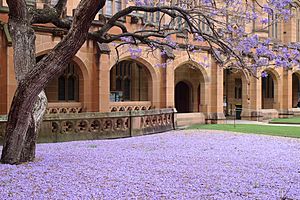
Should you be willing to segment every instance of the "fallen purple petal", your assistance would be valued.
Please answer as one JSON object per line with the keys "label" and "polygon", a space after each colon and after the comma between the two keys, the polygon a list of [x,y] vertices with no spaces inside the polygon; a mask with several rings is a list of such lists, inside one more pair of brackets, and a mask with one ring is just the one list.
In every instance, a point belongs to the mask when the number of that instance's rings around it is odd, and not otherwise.
{"label": "fallen purple petal", "polygon": [[35,162],[16,166],[6,165],[0,165],[0,199],[133,199],[236,199],[278,199],[283,198],[300,199],[300,139],[295,139],[278,137],[228,133],[219,131],[175,131],[161,134],[131,138],[111,140],[74,142],[50,144],[38,144],[37,149],[37,158]]}

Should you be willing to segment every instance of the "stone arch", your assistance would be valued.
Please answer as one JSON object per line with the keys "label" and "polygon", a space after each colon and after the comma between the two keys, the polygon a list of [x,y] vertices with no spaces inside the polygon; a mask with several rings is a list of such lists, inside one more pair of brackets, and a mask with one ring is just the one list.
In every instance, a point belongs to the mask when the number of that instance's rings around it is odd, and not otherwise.
{"label": "stone arch", "polygon": [[190,112],[192,108],[193,96],[193,87],[190,81],[188,80],[179,80],[175,85],[175,106],[177,110],[178,113],[185,113]]}
{"label": "stone arch", "polygon": [[291,99],[292,103],[292,107],[295,108],[299,108],[299,103],[297,102],[300,102],[300,70],[295,70],[294,72],[293,70],[292,77],[292,97]]}
{"label": "stone arch", "polygon": [[[88,79],[89,75],[89,73],[85,64],[83,61],[84,60],[80,58],[76,55],[75,55],[72,60],[73,61],[77,64],[80,69],[83,76],[83,79],[86,79],[84,80]],[[36,58],[37,57],[47,54],[52,50],[50,49],[45,49],[47,50],[40,51],[36,54]]]}
{"label": "stone arch", "polygon": [[210,81],[208,80],[210,80],[207,72],[205,68],[206,67],[204,67],[198,63],[194,61],[187,61],[189,60],[179,63],[174,63],[174,71],[178,68],[183,66],[186,65],[191,65],[196,68],[199,69],[202,74],[204,82],[206,83]]}
{"label": "stone arch", "polygon": [[274,81],[279,82],[280,78],[281,78],[279,73],[278,73],[276,69],[272,68],[269,67],[269,68],[262,69],[261,72],[263,72],[264,71],[269,73],[273,76],[274,80]]}
{"label": "stone arch", "polygon": [[[153,108],[159,107],[159,80],[157,71],[155,69],[149,62],[142,58],[139,58],[133,59],[129,56],[124,56],[119,59],[119,63],[125,61],[129,61],[135,63],[145,68],[147,72],[149,72],[150,81],[149,79],[148,82],[148,101],[151,101],[152,105],[152,109]],[[116,65],[116,63],[115,63],[109,67],[109,71],[111,71]]]}
{"label": "stone arch", "polygon": [[243,69],[242,69],[235,67],[235,63],[233,62],[229,62],[224,66],[223,77],[224,85],[223,83],[224,107],[224,114],[227,116],[235,116],[237,120],[238,119],[241,119],[249,114],[250,110],[250,75]]}
{"label": "stone arch", "polygon": [[296,70],[291,73],[294,74],[300,78],[300,70]]}
{"label": "stone arch", "polygon": [[178,65],[174,66],[174,88],[175,96],[174,101],[176,97],[176,88],[175,88],[178,82],[183,81],[188,82],[190,83],[191,99],[190,97],[191,103],[190,113],[191,112],[207,112],[207,100],[208,86],[209,78],[206,71],[203,66],[195,62],[188,61],[184,61]]}
{"label": "stone arch", "polygon": [[251,76],[247,70],[245,69],[236,67],[236,60],[231,60],[233,59],[229,60],[224,66],[224,69],[231,68],[236,70],[240,72],[242,74],[241,78],[242,77],[243,84],[249,85],[250,83]]}
{"label": "stone arch", "polygon": [[[279,73],[273,68],[266,68],[260,71],[263,72],[267,72],[269,77],[268,79],[272,78],[273,84],[274,85],[273,89],[271,88],[273,91],[273,95],[264,97],[264,93],[263,86],[264,88],[263,81],[266,78],[261,77],[261,82],[262,80],[261,87],[262,87],[261,92],[262,103],[261,104],[262,109],[279,109],[280,107],[280,103],[279,84],[280,77]],[[272,95],[272,90],[271,93]],[[267,97],[269,98],[266,98]]]}
{"label": "stone arch", "polygon": [[[150,73],[152,80],[153,81],[157,80],[158,76],[158,75],[154,67],[147,61],[143,58],[138,57],[140,58],[133,59],[129,56],[124,56],[126,57],[121,57],[119,60],[119,62],[127,60],[130,61],[136,62],[146,67]],[[115,66],[115,62],[114,64],[110,66],[109,70],[110,70]]]}
{"label": "stone arch", "polygon": [[[78,86],[80,91],[79,92],[78,101],[82,103],[82,107],[86,109],[88,109],[86,103],[87,103],[87,99],[86,99],[89,93],[90,88],[89,87],[89,73],[85,64],[82,59],[77,56],[74,56],[72,60],[72,62],[76,64],[76,67],[78,67],[79,77],[79,86]],[[52,49],[46,49],[42,51],[40,51],[36,54],[36,58],[37,57],[48,54],[51,50]],[[51,84],[50,82],[49,84]]]}

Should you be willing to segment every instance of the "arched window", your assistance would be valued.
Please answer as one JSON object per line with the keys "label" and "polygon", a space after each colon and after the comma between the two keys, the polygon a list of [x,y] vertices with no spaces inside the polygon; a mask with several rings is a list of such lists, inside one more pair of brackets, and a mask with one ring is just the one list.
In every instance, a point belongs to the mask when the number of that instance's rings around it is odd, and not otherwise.
{"label": "arched window", "polygon": [[274,82],[272,77],[271,76],[271,75],[266,76],[268,77],[264,77],[263,76],[262,81],[263,97],[266,98],[274,98]]}
{"label": "arched window", "polygon": [[268,25],[269,33],[269,37],[272,38],[276,39],[280,39],[280,25],[278,21],[279,18],[278,15],[274,14],[270,15],[268,17],[269,27]]}
{"label": "arched window", "polygon": [[127,61],[122,61],[113,67],[110,72],[110,93],[111,91],[110,99],[112,102],[127,101],[148,101],[148,89],[149,91],[148,82],[150,79],[150,74],[145,67],[133,61],[125,60]]}
{"label": "arched window", "polygon": [[[116,83],[111,83],[111,90],[115,97],[112,101],[130,101],[131,95],[131,67],[132,63],[128,61],[121,61],[123,62],[118,63],[111,72],[111,82],[115,82]],[[115,76],[112,76],[113,70],[115,70]],[[115,87],[112,86],[115,85]]]}
{"label": "arched window", "polygon": [[[78,77],[82,77],[79,67],[77,66],[75,62],[70,62],[67,68],[62,75],[57,78],[53,79],[47,86],[45,89],[46,94],[49,102],[66,101],[79,101],[79,90],[80,84],[82,85],[83,83],[79,84],[80,78]],[[36,61],[39,62],[44,56],[45,55],[41,55],[36,58]]]}
{"label": "arched window", "polygon": [[64,72],[64,74],[59,77],[58,80],[58,100],[63,101],[78,101],[79,86],[78,88],[79,82],[78,77],[76,73],[75,72],[75,67],[74,63],[70,63],[68,66],[68,67]]}
{"label": "arched window", "polygon": [[65,82],[65,78],[64,76],[60,76],[58,80],[58,100],[64,100],[66,99],[65,94],[65,84],[66,86]]}

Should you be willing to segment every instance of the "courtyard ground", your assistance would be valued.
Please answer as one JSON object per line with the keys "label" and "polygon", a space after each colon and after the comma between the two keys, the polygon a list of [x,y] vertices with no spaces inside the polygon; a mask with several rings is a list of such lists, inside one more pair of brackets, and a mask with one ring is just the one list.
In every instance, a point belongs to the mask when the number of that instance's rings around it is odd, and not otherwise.
{"label": "courtyard ground", "polygon": [[226,131],[239,132],[243,133],[258,134],[269,135],[278,136],[289,137],[300,138],[300,126],[298,125],[284,124],[276,124],[260,123],[254,124],[254,123],[250,121],[249,124],[244,124],[238,121],[236,125],[232,124],[205,124],[193,125],[187,128],[192,129],[219,130]]}
{"label": "courtyard ground", "polygon": [[186,130],[188,131],[176,131],[153,135],[122,139],[109,140],[71,142],[51,144],[38,144],[37,149],[37,160],[32,163],[15,166],[5,165],[0,165],[0,199],[218,199],[222,200],[231,199],[237,200],[254,199],[300,199],[300,139],[246,134],[238,134],[220,131]]}
{"label": "courtyard ground", "polygon": [[275,123],[290,124],[299,124],[300,126],[300,117],[294,117],[290,118],[279,118],[273,119],[269,122],[271,123]]}

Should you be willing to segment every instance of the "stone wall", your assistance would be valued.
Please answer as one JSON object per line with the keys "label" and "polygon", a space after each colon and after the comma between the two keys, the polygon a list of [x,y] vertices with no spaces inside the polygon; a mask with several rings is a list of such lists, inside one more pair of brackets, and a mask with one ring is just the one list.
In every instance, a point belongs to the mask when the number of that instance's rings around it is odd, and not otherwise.
{"label": "stone wall", "polygon": [[[52,142],[59,142],[79,140],[107,139],[128,137],[151,134],[176,129],[176,124],[175,109],[160,109],[158,110],[131,111],[123,112],[95,113],[60,114],[56,114],[46,115],[42,124],[38,140],[39,143]],[[0,118],[0,144],[4,143],[3,142],[6,118]]]}
{"label": "stone wall", "polygon": [[176,119],[177,117],[177,126],[180,127],[188,126],[196,124],[205,124],[206,122],[205,116],[204,113],[178,113]]}

